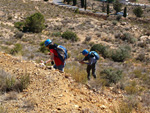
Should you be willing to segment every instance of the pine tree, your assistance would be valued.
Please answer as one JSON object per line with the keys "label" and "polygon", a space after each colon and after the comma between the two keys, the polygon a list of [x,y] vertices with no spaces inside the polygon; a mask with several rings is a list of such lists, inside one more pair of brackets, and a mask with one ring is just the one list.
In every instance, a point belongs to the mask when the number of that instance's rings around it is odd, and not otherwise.
{"label": "pine tree", "polygon": [[76,6],[77,0],[73,0],[73,6]]}
{"label": "pine tree", "polygon": [[85,1],[84,6],[85,11],[87,6],[86,0],[83,1]]}
{"label": "pine tree", "polygon": [[84,0],[81,0],[81,8],[85,7],[84,6]]}
{"label": "pine tree", "polygon": [[125,7],[124,10],[123,16],[126,17],[127,17],[127,7]]}
{"label": "pine tree", "polygon": [[109,8],[109,2],[107,5],[107,16],[109,16],[110,9]]}

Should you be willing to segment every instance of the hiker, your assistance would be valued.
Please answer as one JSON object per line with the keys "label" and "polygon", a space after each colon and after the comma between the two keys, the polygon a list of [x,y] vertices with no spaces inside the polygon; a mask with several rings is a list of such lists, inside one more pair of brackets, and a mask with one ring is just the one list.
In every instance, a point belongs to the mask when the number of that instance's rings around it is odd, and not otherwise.
{"label": "hiker", "polygon": [[[40,61],[43,62],[45,63],[43,64],[46,64],[50,62],[52,63],[50,64],[54,64],[55,63],[55,65],[53,67],[56,69],[61,70],[59,71],[64,72],[65,62],[65,61],[67,58],[67,52],[66,48],[63,47],[63,46],[55,44],[49,39],[48,39],[44,42],[45,46],[50,50],[49,56],[50,54],[50,59],[44,62],[45,61]],[[54,63],[53,62],[54,60]]]}
{"label": "hiker", "polygon": [[[99,61],[99,57],[98,53],[97,53],[94,51],[89,52],[88,50],[84,49],[81,53],[85,56],[83,60],[79,61],[79,63],[83,64],[87,64],[87,75],[88,73],[87,77],[89,81],[90,79],[90,71],[92,68],[92,74],[95,79],[96,79],[96,73],[95,75],[96,68],[96,64],[98,59]],[[84,62],[87,61],[89,62]]]}

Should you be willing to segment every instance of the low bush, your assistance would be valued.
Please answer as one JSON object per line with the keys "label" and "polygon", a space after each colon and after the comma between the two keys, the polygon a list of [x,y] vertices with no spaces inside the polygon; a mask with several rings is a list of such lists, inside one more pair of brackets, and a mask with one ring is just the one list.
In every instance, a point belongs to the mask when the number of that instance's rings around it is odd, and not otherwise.
{"label": "low bush", "polygon": [[14,37],[18,39],[21,39],[22,38],[24,34],[22,32],[19,32],[15,33]]}
{"label": "low bush", "polygon": [[22,45],[20,44],[15,44],[15,47],[14,48],[10,50],[10,54],[15,55],[22,51]]}
{"label": "low bush", "polygon": [[101,44],[95,44],[91,47],[90,51],[95,51],[99,53],[100,55],[101,53],[104,58],[109,58],[110,57],[112,52],[111,51],[108,46],[105,46]]}
{"label": "low bush", "polygon": [[24,75],[22,75],[20,79],[19,78],[18,82],[15,87],[17,87],[15,88],[22,92],[24,88],[25,90],[28,86],[30,82],[30,76],[27,74]]}
{"label": "low bush", "polygon": [[53,32],[51,35],[55,37],[60,37],[61,36],[61,32]]}
{"label": "low bush", "polygon": [[137,17],[142,17],[143,11],[141,7],[139,6],[140,7],[136,7],[133,11],[133,12],[136,16]]}
{"label": "low bush", "polygon": [[62,38],[66,38],[65,39],[73,41],[73,42],[78,40],[78,38],[76,34],[77,33],[75,33],[71,31],[66,31],[62,34]]}
{"label": "low bush", "polygon": [[134,43],[138,40],[137,39],[133,37],[130,33],[124,33],[121,38],[121,39],[130,43]]}
{"label": "low bush", "polygon": [[24,90],[22,89],[26,89],[29,84],[30,80],[30,76],[29,75],[25,73],[25,74],[21,76],[21,78],[17,80],[13,74],[13,76],[3,70],[0,70],[0,91],[5,92],[14,91],[18,91],[19,92]]}
{"label": "low bush", "polygon": [[25,23],[23,22],[17,22],[15,24],[14,22],[14,26],[17,28],[19,29],[17,30],[23,31],[23,29],[25,25]]}
{"label": "low bush", "polygon": [[36,13],[28,17],[23,21],[25,22],[17,22],[13,25],[21,31],[26,32],[40,33],[38,32],[41,32],[45,27],[44,23],[45,21],[44,16],[40,13]]}
{"label": "low bush", "polygon": [[106,86],[108,86],[112,83],[116,84],[117,82],[121,80],[123,76],[122,75],[122,71],[120,70],[109,68],[108,69],[104,69],[104,70],[100,72],[101,78],[106,80],[107,81]]}
{"label": "low bush", "polygon": [[120,15],[119,14],[116,18],[117,21],[120,21],[122,16]]}
{"label": "low bush", "polygon": [[118,49],[112,51],[112,53],[111,57],[113,60],[114,61],[118,62],[122,62],[126,59],[130,57],[131,53],[131,48],[128,46],[121,46],[123,47],[119,47]]}
{"label": "low bush", "polygon": [[125,87],[125,89],[128,95],[129,94],[134,94],[138,93],[137,85],[136,81],[132,81],[131,83],[130,81],[130,85]]}

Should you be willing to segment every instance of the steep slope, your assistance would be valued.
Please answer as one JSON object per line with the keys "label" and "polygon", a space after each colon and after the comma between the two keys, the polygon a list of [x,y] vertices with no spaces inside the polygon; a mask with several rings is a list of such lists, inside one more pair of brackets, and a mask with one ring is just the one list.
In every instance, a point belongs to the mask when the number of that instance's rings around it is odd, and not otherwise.
{"label": "steep slope", "polygon": [[115,106],[116,101],[114,100],[108,99],[106,96],[88,89],[89,88],[85,85],[77,83],[70,77],[66,74],[65,73],[61,73],[55,70],[43,69],[39,68],[38,65],[32,62],[26,61],[22,61],[9,55],[2,53],[0,53],[0,68],[12,74],[13,75],[17,75],[18,77],[26,73],[30,73],[31,80],[30,84],[27,89],[20,93],[16,93],[14,94],[18,97],[15,99],[9,100],[3,98],[10,94],[1,95],[1,101],[3,106],[6,106],[5,109],[12,113],[13,112],[29,112],[40,113],[61,112],[65,113],[72,112],[76,113],[81,112],[92,112],[96,113],[104,112],[108,112],[110,113],[113,108],[113,106]]}

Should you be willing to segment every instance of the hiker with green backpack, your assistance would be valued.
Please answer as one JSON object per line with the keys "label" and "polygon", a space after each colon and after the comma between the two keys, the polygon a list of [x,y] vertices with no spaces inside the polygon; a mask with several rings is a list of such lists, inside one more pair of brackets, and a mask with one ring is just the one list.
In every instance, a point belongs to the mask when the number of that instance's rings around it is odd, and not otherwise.
{"label": "hiker with green backpack", "polygon": [[50,61],[53,65],[53,60],[55,64],[53,67],[56,69],[61,70],[59,71],[64,72],[65,62],[67,58],[67,49],[61,45],[54,44],[50,39],[48,39],[44,42],[45,46],[50,50],[49,56],[50,54],[50,59],[44,62],[45,61],[40,61],[43,62],[45,64],[49,63]]}
{"label": "hiker with green backpack", "polygon": [[[99,61],[99,56],[97,52],[93,51],[91,51],[89,52],[88,50],[84,49],[81,53],[85,56],[83,60],[79,61],[79,63],[83,64],[87,64],[87,70],[86,70],[88,75],[87,76],[88,80],[90,80],[90,72],[92,68],[92,74],[95,79],[96,79],[96,73],[95,75],[96,68],[96,64],[98,59]],[[84,62],[87,61],[89,62]]]}

